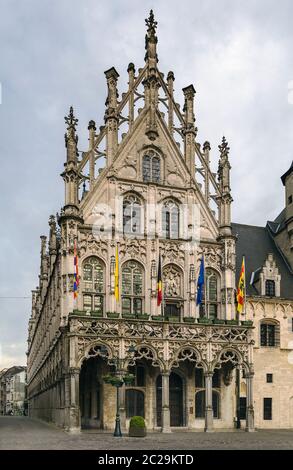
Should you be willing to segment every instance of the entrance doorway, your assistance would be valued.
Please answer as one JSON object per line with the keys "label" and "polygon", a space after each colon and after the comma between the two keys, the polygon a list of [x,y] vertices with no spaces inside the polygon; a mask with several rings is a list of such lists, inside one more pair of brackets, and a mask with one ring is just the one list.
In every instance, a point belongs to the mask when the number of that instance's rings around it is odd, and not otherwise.
{"label": "entrance doorway", "polygon": [[[174,427],[179,427],[184,425],[183,398],[183,381],[179,374],[172,372],[169,378],[169,395],[170,417],[170,425]],[[156,383],[156,398],[157,420],[157,426],[162,426],[162,376],[158,375]]]}
{"label": "entrance doorway", "polygon": [[81,425],[82,428],[102,428],[102,400],[101,393],[102,389],[100,380],[101,376],[101,360],[97,358],[90,358],[83,363],[80,374],[80,403]]}

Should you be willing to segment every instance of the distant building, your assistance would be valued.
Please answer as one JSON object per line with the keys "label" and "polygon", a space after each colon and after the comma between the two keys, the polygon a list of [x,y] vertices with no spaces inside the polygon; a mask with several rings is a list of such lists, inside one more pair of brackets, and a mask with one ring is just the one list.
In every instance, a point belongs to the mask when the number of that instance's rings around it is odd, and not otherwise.
{"label": "distant building", "polygon": [[14,366],[10,368],[0,371],[0,415],[21,415],[26,414],[26,367],[22,366]]}
{"label": "distant building", "polygon": [[[237,238],[236,250],[237,256],[236,268],[239,273],[243,254],[246,260],[246,283],[247,287],[246,312],[246,318],[254,321],[254,362],[255,378],[254,395],[255,425],[260,428],[293,428],[293,161],[290,167],[281,178],[285,192],[285,207],[274,221],[268,221],[265,227],[254,226],[239,224],[232,224],[233,231]],[[246,402],[246,387],[245,382],[243,378],[240,385],[240,397],[241,409],[245,410]]]}

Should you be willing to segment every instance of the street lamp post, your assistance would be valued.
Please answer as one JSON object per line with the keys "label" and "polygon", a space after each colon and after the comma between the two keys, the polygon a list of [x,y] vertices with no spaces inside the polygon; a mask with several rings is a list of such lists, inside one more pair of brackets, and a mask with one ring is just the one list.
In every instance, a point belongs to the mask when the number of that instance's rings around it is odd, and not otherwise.
{"label": "street lamp post", "polygon": [[[128,356],[124,359],[117,357],[111,358],[111,362],[112,362],[115,368],[115,373],[103,377],[104,382],[110,384],[116,388],[116,415],[115,422],[114,437],[122,437],[119,407],[119,390],[124,384],[129,385],[133,382],[134,378],[134,374],[123,374],[122,371],[124,360],[128,358],[132,359],[135,352],[134,346],[130,346],[128,350]],[[107,352],[106,347],[102,347],[100,352]]]}

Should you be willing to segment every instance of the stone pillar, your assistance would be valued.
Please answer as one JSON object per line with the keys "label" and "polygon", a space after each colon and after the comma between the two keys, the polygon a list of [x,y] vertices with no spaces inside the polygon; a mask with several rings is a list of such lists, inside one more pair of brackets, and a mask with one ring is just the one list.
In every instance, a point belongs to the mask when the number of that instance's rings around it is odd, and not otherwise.
{"label": "stone pillar", "polygon": [[212,397],[212,382],[213,372],[206,372],[205,375],[205,428],[205,432],[212,432],[213,430],[213,418]]}
{"label": "stone pillar", "polygon": [[246,432],[251,432],[255,431],[254,424],[254,414],[253,393],[253,375],[255,375],[251,372],[246,374],[247,394],[247,400],[246,421]]}
{"label": "stone pillar", "polygon": [[114,67],[104,72],[107,80],[108,92],[106,103],[107,108],[105,114],[105,121],[107,130],[106,135],[106,144],[107,164],[108,168],[112,163],[115,157],[118,145],[118,128],[119,118],[117,112],[118,103],[117,99],[118,97],[117,82],[119,75],[115,68]]}
{"label": "stone pillar", "polygon": [[169,95],[168,96],[168,127],[169,131],[173,137],[174,132],[174,128],[173,115],[174,111],[173,106],[173,91],[174,93],[173,86],[175,78],[174,77],[174,73],[171,71],[169,71],[167,77],[167,83]]}
{"label": "stone pillar", "polygon": [[197,129],[194,125],[195,120],[194,113],[194,102],[195,90],[192,84],[190,86],[183,88],[183,91],[185,99],[184,109],[185,115],[185,126],[183,130],[184,140],[184,148],[185,162],[189,169],[193,179],[195,178],[195,140]]}
{"label": "stone pillar", "polygon": [[129,75],[129,83],[128,81],[129,87],[129,116],[128,114],[129,120],[129,129],[131,129],[133,125],[134,121],[134,94],[133,89],[134,91],[135,75],[135,67],[133,63],[129,63],[127,71]]}
{"label": "stone pillar", "polygon": [[80,419],[79,396],[79,379],[80,369],[76,368],[71,368],[67,374],[65,378],[65,429],[70,432],[77,433],[75,432],[80,432]]}
{"label": "stone pillar", "polygon": [[169,380],[170,372],[165,372],[163,373],[162,374],[162,432],[165,433],[169,433],[171,432],[170,423],[170,417],[169,396]]}

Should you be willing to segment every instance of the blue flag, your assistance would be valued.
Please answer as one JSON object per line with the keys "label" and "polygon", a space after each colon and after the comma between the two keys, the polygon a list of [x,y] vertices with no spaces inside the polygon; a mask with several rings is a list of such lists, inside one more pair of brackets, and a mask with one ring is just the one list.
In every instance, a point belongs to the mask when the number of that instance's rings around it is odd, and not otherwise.
{"label": "blue flag", "polygon": [[203,298],[203,288],[205,280],[205,274],[204,269],[205,271],[204,264],[204,256],[201,261],[199,275],[197,285],[197,294],[196,305],[201,305]]}

